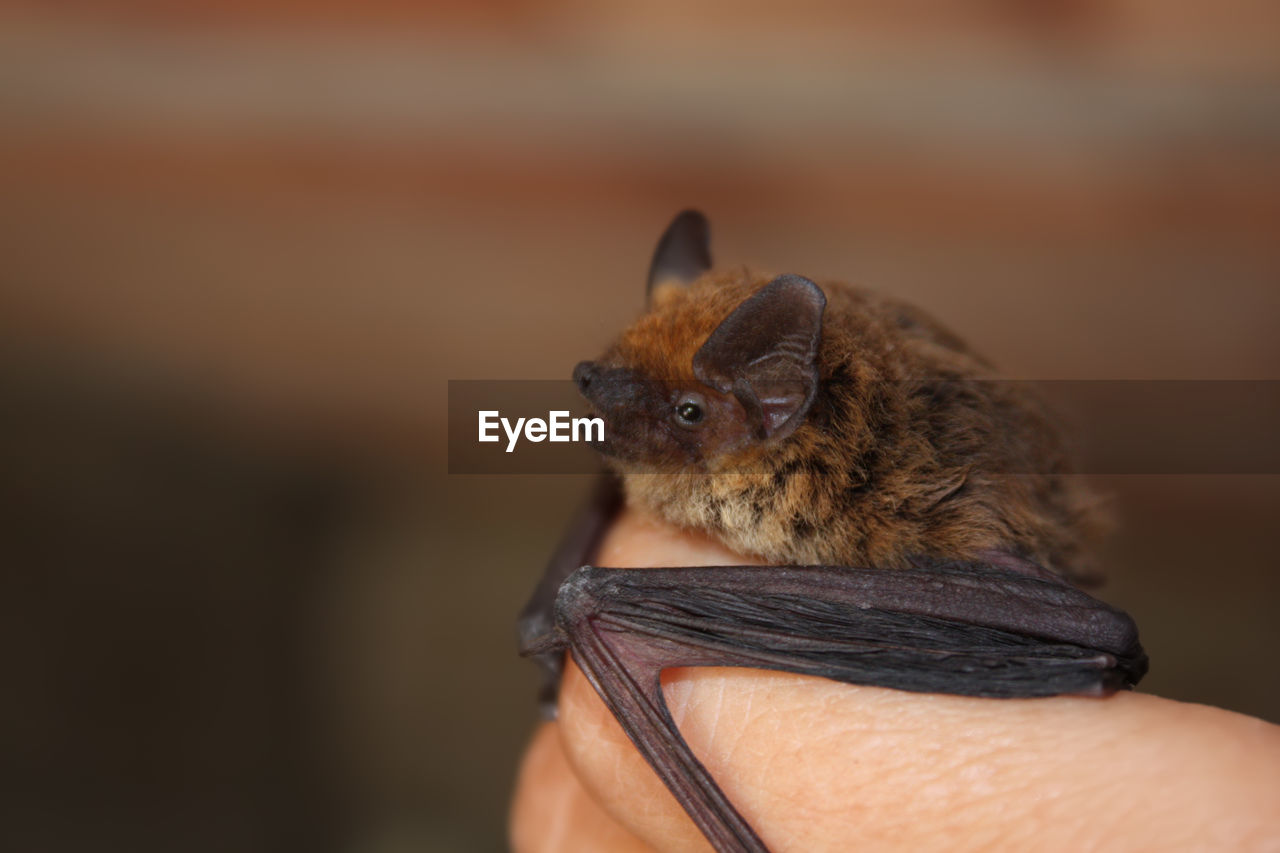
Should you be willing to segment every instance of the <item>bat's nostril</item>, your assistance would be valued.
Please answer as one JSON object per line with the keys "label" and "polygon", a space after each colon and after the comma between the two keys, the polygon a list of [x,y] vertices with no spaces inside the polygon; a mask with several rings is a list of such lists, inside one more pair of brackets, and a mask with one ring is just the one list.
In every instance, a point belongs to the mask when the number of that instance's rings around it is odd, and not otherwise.
{"label": "bat's nostril", "polygon": [[573,378],[580,390],[585,393],[588,389],[596,375],[596,368],[593,362],[583,361],[576,366],[573,372]]}

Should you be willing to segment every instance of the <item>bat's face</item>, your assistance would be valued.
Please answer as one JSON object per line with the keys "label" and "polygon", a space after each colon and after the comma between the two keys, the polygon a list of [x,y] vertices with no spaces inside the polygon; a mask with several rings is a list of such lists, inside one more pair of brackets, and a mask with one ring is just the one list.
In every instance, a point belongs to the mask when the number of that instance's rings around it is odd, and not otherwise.
{"label": "bat's face", "polygon": [[693,379],[678,380],[678,371],[651,373],[641,365],[618,358],[615,351],[612,358],[583,362],[576,366],[573,377],[581,392],[605,422],[605,439],[593,445],[618,462],[652,470],[700,464],[737,455],[759,441],[751,430],[747,412],[737,399]]}
{"label": "bat's face", "polygon": [[580,390],[605,421],[605,439],[596,446],[619,464],[658,472],[693,467],[704,469],[751,457],[756,450],[783,440],[802,424],[816,393],[818,348],[825,297],[813,282],[792,275],[765,282],[738,275],[710,276],[706,222],[695,213],[679,216],[659,243],[650,275],[649,310],[598,360],[579,364],[573,374]]}

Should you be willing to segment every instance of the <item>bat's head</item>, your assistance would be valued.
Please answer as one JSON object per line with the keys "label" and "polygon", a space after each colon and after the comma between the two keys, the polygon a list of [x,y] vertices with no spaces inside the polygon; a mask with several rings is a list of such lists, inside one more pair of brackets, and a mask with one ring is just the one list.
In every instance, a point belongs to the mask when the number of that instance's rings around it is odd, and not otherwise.
{"label": "bat's head", "polygon": [[825,295],[811,280],[789,274],[765,281],[740,273],[717,275],[710,271],[707,222],[699,212],[685,211],[676,217],[659,242],[650,271],[648,287],[649,309],[599,360],[579,363],[573,374],[579,389],[605,421],[605,440],[597,445],[624,474],[631,472],[713,471],[758,457],[761,450],[786,441],[806,421],[818,393],[818,363]]}

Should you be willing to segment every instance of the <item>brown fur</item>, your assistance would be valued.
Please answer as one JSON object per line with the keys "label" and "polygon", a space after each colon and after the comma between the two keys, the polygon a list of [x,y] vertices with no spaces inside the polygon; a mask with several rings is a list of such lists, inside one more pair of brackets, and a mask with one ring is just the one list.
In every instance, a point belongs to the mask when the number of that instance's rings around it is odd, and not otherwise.
{"label": "brown fur", "polygon": [[[990,366],[947,330],[916,309],[840,282],[819,282],[827,298],[819,360],[822,388],[804,423],[785,439],[694,463],[685,460],[658,468],[612,459],[624,479],[629,501],[680,526],[707,531],[731,548],[781,564],[822,564],[901,568],[921,559],[974,559],[990,548],[1014,553],[1079,583],[1097,579],[1089,550],[1101,528],[1096,499],[1073,476],[1053,422],[1021,386],[1002,382],[945,382],[996,378]],[[600,362],[706,391],[693,376],[692,357],[719,323],[772,277],[742,270],[708,273],[686,288],[663,286],[654,292],[652,309],[624,333]]]}

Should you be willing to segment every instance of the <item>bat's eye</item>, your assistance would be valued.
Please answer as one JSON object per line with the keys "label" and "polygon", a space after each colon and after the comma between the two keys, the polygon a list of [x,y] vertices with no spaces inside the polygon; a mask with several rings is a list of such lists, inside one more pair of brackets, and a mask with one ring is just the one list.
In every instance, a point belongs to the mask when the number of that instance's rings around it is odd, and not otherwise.
{"label": "bat's eye", "polygon": [[681,398],[675,407],[675,414],[677,422],[681,425],[687,427],[693,427],[699,425],[705,417],[705,411],[703,401],[697,394],[687,394]]}

